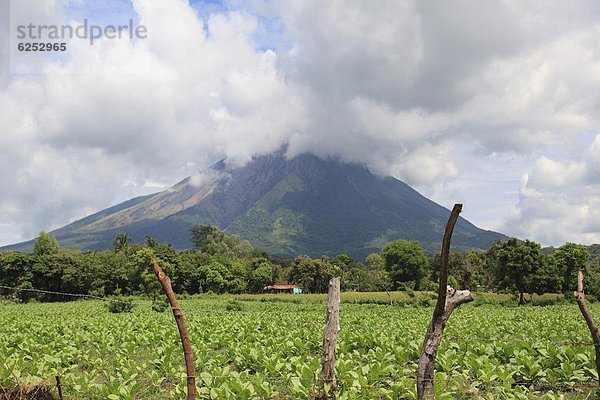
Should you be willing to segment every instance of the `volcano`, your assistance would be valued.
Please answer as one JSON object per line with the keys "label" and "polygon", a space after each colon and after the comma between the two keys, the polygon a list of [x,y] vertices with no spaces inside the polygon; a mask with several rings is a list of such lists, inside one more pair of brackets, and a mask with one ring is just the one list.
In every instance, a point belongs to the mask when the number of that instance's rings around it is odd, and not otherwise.
{"label": "volcano", "polygon": [[[242,167],[229,167],[222,161],[199,173],[187,178],[164,191],[132,199],[84,218],[52,232],[63,247],[77,247],[83,250],[98,250],[110,248],[117,233],[126,232],[133,241],[143,241],[146,235],[170,244],[179,250],[191,248],[190,227],[200,224],[217,226],[229,234],[237,234],[255,247],[275,256],[288,257],[303,254],[312,256],[346,254],[360,258],[377,251],[387,242],[398,239],[418,240],[427,252],[439,251],[444,230],[450,211],[425,197],[398,179],[388,176],[378,176],[363,165],[343,162],[332,158],[323,159],[308,153],[289,159],[281,152],[270,155],[257,157]],[[495,241],[506,237],[499,233],[480,229],[461,217],[455,227],[452,242],[453,250],[486,249]],[[33,247],[33,240],[3,248],[27,251]]]}

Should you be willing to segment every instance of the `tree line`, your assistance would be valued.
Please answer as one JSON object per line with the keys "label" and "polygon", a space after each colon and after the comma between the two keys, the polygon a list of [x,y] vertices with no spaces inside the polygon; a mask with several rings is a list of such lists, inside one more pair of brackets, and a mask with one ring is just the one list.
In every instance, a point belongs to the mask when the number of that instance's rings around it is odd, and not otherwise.
{"label": "tree line", "polygon": [[[192,250],[178,252],[171,245],[157,242],[153,237],[146,237],[144,243],[133,243],[125,232],[114,237],[112,250],[82,252],[76,249],[62,249],[54,237],[44,232],[39,234],[31,254],[11,251],[0,253],[0,285],[15,287],[101,296],[141,294],[156,298],[160,287],[152,271],[152,261],[157,260],[172,280],[174,290],[178,293],[261,293],[266,285],[278,282],[295,283],[308,293],[326,293],[329,280],[335,276],[342,276],[342,291],[436,290],[440,258],[438,254],[426,255],[417,241],[397,240],[386,244],[380,252],[372,253],[364,260],[356,260],[345,254],[315,258],[300,256],[290,259],[275,259],[235,236],[229,236],[215,227],[199,225],[191,229]],[[568,243],[557,249],[543,249],[533,241],[510,238],[496,242],[486,251],[477,250],[451,253],[449,261],[450,284],[455,287],[475,291],[510,292],[518,295],[520,302],[525,302],[525,294],[533,294],[570,292],[574,289],[577,269],[586,270],[588,292],[593,295],[600,295],[600,258],[592,259],[586,246]],[[22,302],[32,298],[44,301],[66,300],[61,295],[43,294],[22,290],[14,292]]]}

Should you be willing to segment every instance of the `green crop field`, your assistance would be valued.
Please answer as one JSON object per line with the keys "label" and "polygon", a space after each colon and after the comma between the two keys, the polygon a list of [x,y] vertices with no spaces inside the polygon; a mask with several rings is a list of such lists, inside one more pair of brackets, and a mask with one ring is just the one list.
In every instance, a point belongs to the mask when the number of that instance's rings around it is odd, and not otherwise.
{"label": "green crop field", "polygon": [[[185,371],[178,333],[171,312],[158,313],[152,310],[149,302],[142,302],[130,313],[110,314],[101,301],[87,300],[67,303],[0,303],[0,386],[6,388],[47,383],[53,385],[55,375],[61,375],[65,399],[185,399]],[[531,399],[588,398],[597,380],[589,332],[575,304],[566,304],[541,307],[508,307],[467,304],[456,310],[449,321],[436,364],[436,390],[438,399]],[[315,376],[320,369],[320,356],[325,304],[316,300],[288,302],[258,296],[252,301],[231,302],[232,296],[213,298],[201,297],[182,301],[194,350],[199,398],[216,399],[310,398],[314,392]],[[356,304],[344,301],[341,312],[341,327],[336,368],[341,385],[340,399],[416,399],[415,382],[416,364],[424,333],[432,311],[431,307],[414,305]],[[600,316],[600,307],[592,303],[591,311]],[[303,299],[289,295],[286,299]]]}

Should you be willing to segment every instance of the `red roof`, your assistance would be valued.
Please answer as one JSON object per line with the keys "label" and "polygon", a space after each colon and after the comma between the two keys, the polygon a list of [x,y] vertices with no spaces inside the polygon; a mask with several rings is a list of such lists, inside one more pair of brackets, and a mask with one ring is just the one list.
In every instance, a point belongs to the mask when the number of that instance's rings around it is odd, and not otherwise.
{"label": "red roof", "polygon": [[290,284],[276,284],[268,286],[267,285],[267,289],[270,290],[291,290],[298,287],[298,286]]}

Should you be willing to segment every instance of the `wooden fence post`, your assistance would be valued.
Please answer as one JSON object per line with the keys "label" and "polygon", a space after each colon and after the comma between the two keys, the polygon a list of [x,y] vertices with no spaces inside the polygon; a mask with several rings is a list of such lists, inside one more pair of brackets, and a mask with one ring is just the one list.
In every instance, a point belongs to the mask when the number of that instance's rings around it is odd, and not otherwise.
{"label": "wooden fence post", "polygon": [[60,380],[60,376],[56,375],[55,377],[57,389],[59,397],[60,400],[64,400],[62,389],[61,381]]}
{"label": "wooden fence post", "polygon": [[188,400],[195,400],[196,398],[195,372],[192,349],[189,341],[189,337],[184,317],[178,303],[172,288],[170,279],[159,266],[155,260],[153,264],[154,271],[163,289],[170,304],[179,332],[183,348],[187,377],[187,386],[188,390],[187,397]]}
{"label": "wooden fence post", "polygon": [[594,343],[596,368],[599,375],[599,384],[600,382],[600,333],[598,328],[593,319],[590,311],[586,304],[584,292],[583,272],[579,269],[577,276],[577,289],[574,293],[576,301],[589,329]]}
{"label": "wooden fence post", "polygon": [[[323,339],[322,368],[319,379],[319,389],[320,391],[319,398],[324,399],[333,393],[337,388],[337,381],[335,375],[335,363],[337,338],[340,328],[339,322],[340,300],[340,277],[330,279],[329,283],[327,309],[327,313]],[[330,389],[330,393],[325,393],[325,387],[326,383]]]}
{"label": "wooden fence post", "polygon": [[469,290],[457,290],[447,285],[448,275],[448,261],[451,238],[453,230],[462,208],[462,204],[455,204],[448,221],[443,238],[441,254],[441,263],[439,277],[438,296],[437,301],[430,324],[428,326],[418,364],[417,379],[417,394],[418,400],[434,398],[434,369],[436,356],[442,337],[445,326],[453,310],[462,304],[474,300]]}

